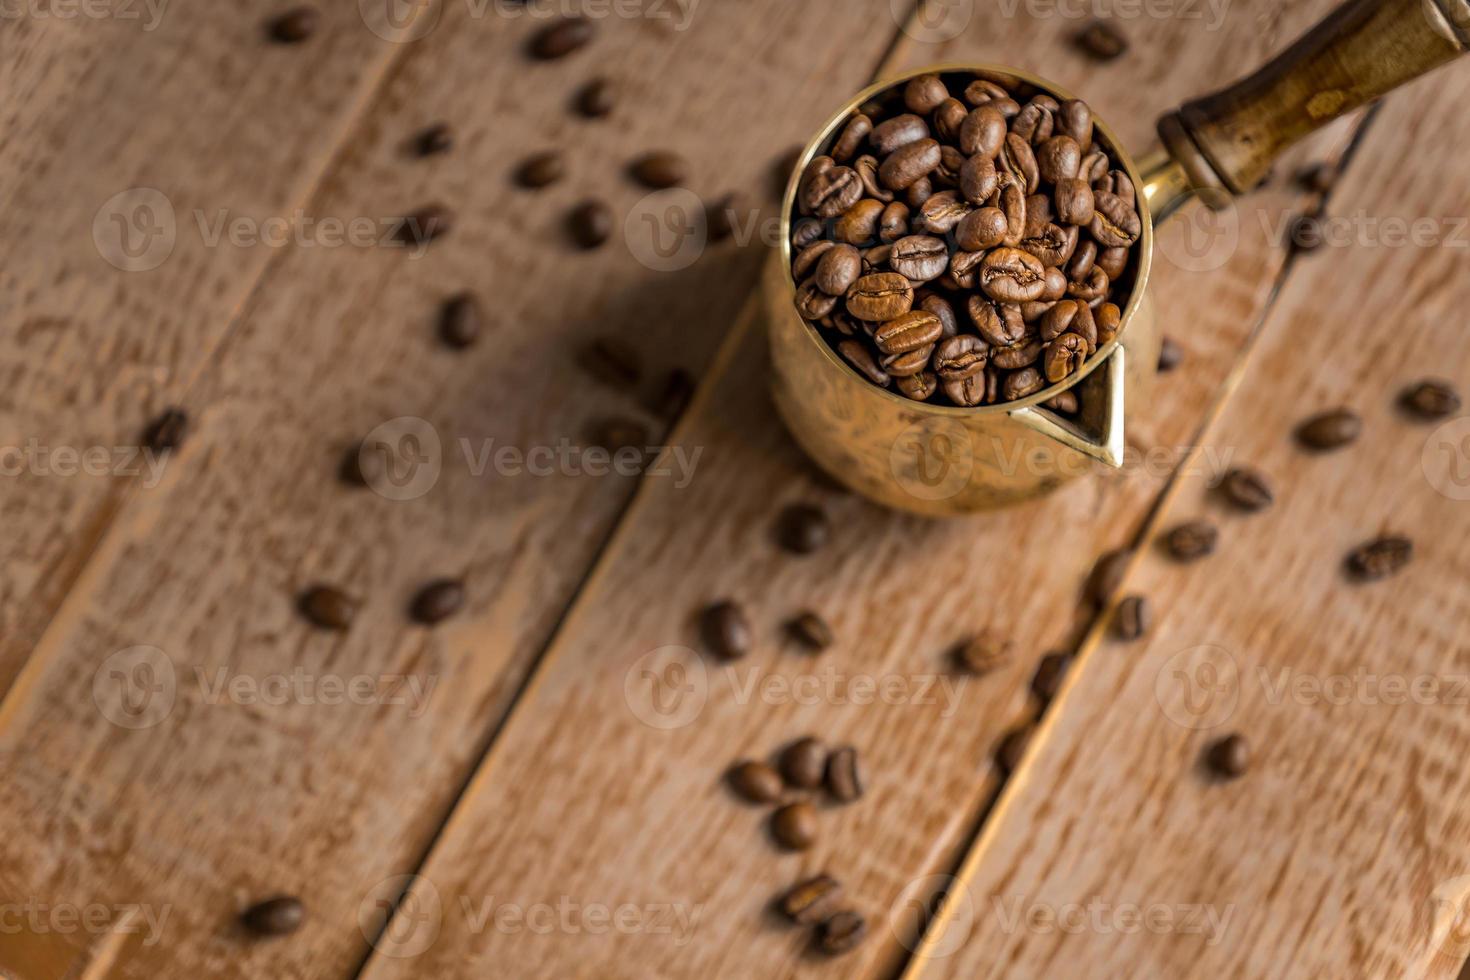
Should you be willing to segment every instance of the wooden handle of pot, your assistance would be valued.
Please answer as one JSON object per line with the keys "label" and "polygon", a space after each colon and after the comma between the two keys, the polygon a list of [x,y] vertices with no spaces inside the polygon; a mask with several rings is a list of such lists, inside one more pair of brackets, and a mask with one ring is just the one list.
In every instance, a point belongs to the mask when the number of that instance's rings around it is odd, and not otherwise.
{"label": "wooden handle of pot", "polygon": [[1172,156],[1180,163],[1196,191],[1214,190],[1203,195],[1207,203],[1225,198],[1221,191],[1240,195],[1257,185],[1279,153],[1316,129],[1465,52],[1470,40],[1470,0],[1349,0],[1259,71],[1216,93],[1190,102],[1159,120],[1159,132]]}

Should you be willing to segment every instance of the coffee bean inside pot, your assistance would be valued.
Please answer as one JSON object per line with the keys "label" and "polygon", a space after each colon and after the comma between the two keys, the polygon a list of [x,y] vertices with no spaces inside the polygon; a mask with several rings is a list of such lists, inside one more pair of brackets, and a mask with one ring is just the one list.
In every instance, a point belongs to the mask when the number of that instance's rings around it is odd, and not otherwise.
{"label": "coffee bean inside pot", "polygon": [[242,924],[251,932],[259,936],[268,937],[284,936],[297,931],[304,919],[305,909],[300,899],[292,896],[278,896],[260,902],[245,910],[241,917]]}
{"label": "coffee bean inside pot", "polygon": [[707,607],[701,615],[701,632],[704,643],[715,654],[725,660],[737,659],[746,655],[750,650],[753,640],[752,630],[742,607],[731,601],[722,601]]}

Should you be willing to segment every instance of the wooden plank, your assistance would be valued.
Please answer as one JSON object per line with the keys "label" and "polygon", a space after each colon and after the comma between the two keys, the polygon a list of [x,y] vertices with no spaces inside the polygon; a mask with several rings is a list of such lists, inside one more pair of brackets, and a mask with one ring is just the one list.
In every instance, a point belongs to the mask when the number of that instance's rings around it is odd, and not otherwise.
{"label": "wooden plank", "polygon": [[[912,977],[1074,976],[1275,977],[1282,975],[1456,977],[1467,956],[1463,917],[1470,852],[1470,782],[1459,759],[1470,728],[1464,709],[1470,603],[1465,592],[1464,417],[1443,426],[1413,422],[1393,404],[1401,387],[1428,375],[1470,381],[1470,342],[1461,326],[1465,286],[1464,180],[1454,148],[1470,137],[1470,124],[1453,108],[1470,89],[1470,65],[1458,64],[1387,98],[1331,203],[1333,245],[1301,260],[1273,309],[1243,382],[1203,444],[1269,474],[1277,503],[1260,516],[1231,513],[1200,475],[1182,480],[1151,530],[1205,517],[1220,526],[1219,553],[1183,568],[1152,546],[1142,552],[1124,590],[1150,596],[1159,623],[1146,642],[1130,647],[1094,641],[1035,744],[1024,776],[1007,794],[952,891],[953,897]],[[1342,561],[1349,550],[1386,531],[1414,539],[1414,563],[1391,581],[1348,583]],[[1363,435],[1353,446],[1325,456],[1304,453],[1291,437],[1299,420],[1340,405],[1363,416]],[[1210,779],[1199,764],[1210,743],[1232,730],[1247,734],[1255,755],[1249,774],[1227,785]],[[1046,923],[1045,914],[1095,901],[1099,910],[1063,929]],[[1153,928],[1120,929],[1119,908],[1157,906]]]}
{"label": "wooden plank", "polygon": [[[392,59],[406,49],[375,36],[351,5],[323,12],[318,34],[299,46],[271,44],[263,25],[282,8],[277,0],[251,0],[227,4],[152,3],[18,4],[0,22],[5,48],[0,87],[6,94],[0,117],[0,265],[0,510],[7,532],[0,546],[0,690],[5,690],[130,489],[155,484],[155,470],[136,457],[140,436],[149,419],[179,399],[224,335],[276,249],[208,242],[195,217],[222,211],[256,222],[292,213],[305,203],[335,149]],[[129,229],[134,256],[125,253],[118,220]]]}
{"label": "wooden plank", "polygon": [[[560,976],[866,976],[892,972],[915,937],[899,914],[890,930],[887,912],[956,860],[997,781],[988,757],[1002,732],[1032,715],[1026,685],[1042,651],[1070,641],[1088,620],[1076,602],[1080,582],[1097,553],[1131,539],[1179,457],[1071,486],[1051,499],[1001,514],[937,524],[888,513],[826,488],[785,435],[765,393],[762,323],[752,314],[744,318],[674,440],[705,455],[687,490],[648,480],[420,875],[388,946],[366,971],[372,980],[448,972],[467,962],[514,975],[553,972]],[[1132,63],[1092,70],[1060,44],[1065,26],[1019,18],[972,23],[964,37],[939,47],[913,42],[890,66],[973,58],[1037,66],[1058,58],[1054,75],[1068,83],[1092,72],[1087,86],[1127,138],[1142,140],[1153,117],[1181,97],[1248,68],[1261,57],[1259,21],[1274,5],[1234,5],[1219,33],[1178,22],[1149,23],[1139,34]],[[1161,406],[1134,430],[1138,446],[1171,448],[1189,440],[1263,308],[1283,258],[1259,221],[1241,223],[1237,247],[1206,273],[1175,244],[1161,247],[1159,299],[1163,316],[1198,330],[1185,343],[1190,362],[1161,385]],[[764,756],[807,733],[859,746],[868,763],[870,790],[858,805],[822,810],[820,841],[802,856],[777,853],[765,839],[765,811],[737,803],[722,784],[723,771],[735,758]],[[840,877],[874,926],[864,948],[834,963],[813,959],[805,932],[784,927],[769,914],[768,903],[784,887],[821,868]],[[699,657],[694,615],[705,603],[734,596],[749,607],[762,641],[754,653],[731,668]],[[781,507],[795,501],[820,501],[832,518],[836,540],[817,557],[798,560],[778,553],[769,531]],[[1014,639],[1019,656],[1003,670],[963,685],[949,670],[946,652],[960,637],[988,626]],[[780,640],[780,623],[808,605],[832,621],[840,644],[820,661],[808,660]],[[577,924],[582,909],[636,906],[623,928],[592,931]],[[1300,205],[1300,197],[1279,186],[1258,199],[1266,216]],[[565,906],[576,909],[538,933],[517,916]],[[888,703],[854,703],[868,682],[889,686]],[[1289,29],[1305,28],[1326,3],[1291,11]],[[482,921],[486,910],[505,910],[506,923]]]}
{"label": "wooden plank", "polygon": [[[531,63],[522,50],[544,19],[475,15],[476,5],[446,4],[436,29],[410,50],[350,138],[312,207],[313,216],[377,218],[440,200],[459,214],[454,230],[419,259],[401,249],[293,247],[281,254],[222,350],[185,399],[196,426],[156,489],[132,496],[0,707],[0,748],[8,777],[0,861],[30,893],[68,901],[140,902],[172,910],[164,943],[123,947],[112,976],[334,977],[349,974],[368,949],[359,914],[392,890],[392,876],[416,866],[637,479],[586,474],[591,456],[474,470],[482,450],[580,447],[588,425],[613,414],[661,425],[641,404],[673,366],[700,370],[753,282],[762,253],[724,243],[677,275],[654,270],[621,234],[599,253],[577,252],[564,235],[564,213],[583,197],[604,196],[623,218],[646,195],[623,172],[637,153],[665,146],[689,157],[693,189],[707,196],[738,189],[759,201],[773,160],[874,69],[893,32],[871,30],[862,11],[838,0],[797,5],[768,1],[700,6],[681,31],[668,3],[640,7],[647,16],[599,18],[597,43],[561,63]],[[382,423],[408,415],[432,425],[442,447],[436,484],[410,500],[342,486],[335,477],[343,450]],[[238,677],[251,686],[299,676],[310,683],[361,677],[428,704],[316,703],[288,688],[283,703],[250,703],[215,686]],[[577,350],[598,334],[622,335],[642,353],[647,381],[634,393],[595,384],[574,365]],[[232,921],[247,902],[281,890],[303,896],[309,921],[291,940],[247,945]],[[434,323],[444,297],[469,287],[480,293],[490,320],[479,346],[458,354],[439,344]],[[344,636],[311,630],[292,608],[298,591],[320,580],[340,585],[364,606]],[[405,608],[419,586],[441,575],[465,575],[470,599],[463,614],[432,632],[407,624]],[[123,695],[172,676],[172,709],[154,726],[131,731],[108,722]],[[515,186],[510,174],[526,155],[551,146],[566,150],[568,178],[535,196]],[[604,73],[625,87],[615,115],[595,123],[572,115],[568,105],[583,82]],[[403,159],[402,141],[436,118],[457,128],[456,150],[426,162]],[[758,127],[778,100],[807,108]],[[162,651],[110,657],[140,645]]]}

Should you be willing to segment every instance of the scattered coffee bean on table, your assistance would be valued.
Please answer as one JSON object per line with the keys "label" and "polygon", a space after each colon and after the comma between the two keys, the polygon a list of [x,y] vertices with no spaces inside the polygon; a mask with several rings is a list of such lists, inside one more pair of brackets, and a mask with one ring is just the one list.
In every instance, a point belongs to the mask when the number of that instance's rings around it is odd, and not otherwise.
{"label": "scattered coffee bean on table", "polygon": [[1221,484],[1221,490],[1227,500],[1240,510],[1253,513],[1263,511],[1273,503],[1274,495],[1264,476],[1251,468],[1238,467],[1227,472]]}
{"label": "scattered coffee bean on table", "polygon": [[1044,656],[1040,662],[1031,683],[1032,693],[1043,703],[1049,703],[1057,694],[1071,662],[1071,655],[1054,651]]}
{"label": "scattered coffee bean on table", "polygon": [[424,129],[419,135],[416,141],[416,148],[419,155],[425,157],[446,153],[453,147],[453,132],[447,123],[436,123]]}
{"label": "scattered coffee bean on table", "polygon": [[843,896],[843,888],[834,878],[826,874],[821,874],[796,884],[780,898],[779,906],[783,914],[798,925],[815,925],[825,920],[835,911]]}
{"label": "scattered coffee bean on table", "polygon": [[596,379],[616,389],[629,389],[637,385],[642,376],[642,360],[636,348],[621,338],[609,336],[595,338],[582,352],[578,359],[580,366]]}
{"label": "scattered coffee bean on table", "polygon": [[452,579],[441,579],[426,585],[414,598],[410,611],[413,619],[422,624],[429,625],[437,624],[455,614],[463,607],[465,599],[465,590],[462,582]]}
{"label": "scattered coffee bean on table", "polygon": [[756,803],[773,803],[780,799],[783,791],[783,785],[781,777],[775,769],[763,762],[748,760],[736,764],[728,773],[728,780],[733,790],[744,799]]}
{"label": "scattered coffee bean on table", "polygon": [[1165,335],[1161,340],[1161,344],[1158,363],[1158,372],[1167,373],[1176,369],[1183,361],[1183,349],[1171,338]]}
{"label": "scattered coffee bean on table", "polygon": [[346,485],[357,488],[365,488],[375,485],[385,474],[384,462],[380,454],[373,452],[363,455],[363,443],[359,442],[347,448],[339,464],[338,473],[339,479]]}
{"label": "scattered coffee bean on table", "polygon": [[796,616],[787,624],[790,635],[805,647],[814,652],[820,652],[831,646],[834,641],[834,634],[829,624],[815,612],[805,611]]}
{"label": "scattered coffee bean on table", "polygon": [[298,601],[299,609],[308,620],[318,627],[339,631],[343,631],[349,628],[356,612],[357,603],[340,590],[329,586],[314,586],[302,593]]}
{"label": "scattered coffee bean on table", "polygon": [[1087,597],[1098,608],[1106,607],[1121,584],[1125,570],[1133,555],[1132,549],[1116,549],[1101,555],[1095,564],[1087,584]]}
{"label": "scattered coffee bean on table", "polygon": [[1105,21],[1093,20],[1076,37],[1077,44],[1087,54],[1099,61],[1111,61],[1126,53],[1129,46],[1127,40],[1116,27]]}
{"label": "scattered coffee bean on table", "polygon": [[793,554],[808,555],[820,549],[829,540],[830,526],[825,514],[821,509],[810,505],[797,504],[790,506],[783,511],[777,524],[777,536],[782,547]]}
{"label": "scattered coffee bean on table", "polygon": [[289,896],[278,896],[258,903],[245,910],[241,917],[242,924],[251,932],[261,936],[283,936],[295,932],[304,920],[304,905],[298,898]]}
{"label": "scattered coffee bean on table", "polygon": [[1121,309],[1136,283],[1138,241],[1142,228],[1135,187],[1113,147],[1106,144],[1085,102],[1060,100],[1008,74],[957,72],[921,75],[888,89],[848,118],[798,178],[791,243],[796,310],[862,377],[914,400],[965,408],[1025,398],[1072,378],[1121,329]]}
{"label": "scattered coffee bean on table", "polygon": [[1346,560],[1346,566],[1350,576],[1361,583],[1381,580],[1397,573],[1409,564],[1413,556],[1413,543],[1407,537],[1389,535],[1377,538],[1358,547],[1350,552]]}
{"label": "scattered coffee bean on table", "polygon": [[546,26],[532,36],[529,52],[538,59],[553,60],[567,56],[589,43],[595,35],[595,25],[591,20],[578,17],[568,17]]}
{"label": "scattered coffee bean on table", "polygon": [[1356,440],[1361,432],[1361,418],[1350,410],[1342,408],[1321,413],[1306,420],[1298,426],[1295,433],[1298,441],[1303,447],[1318,451],[1328,451],[1342,447]]}
{"label": "scattered coffee bean on table", "polygon": [[959,666],[971,674],[982,675],[1004,666],[1011,658],[1014,647],[1013,643],[993,631],[982,631],[955,648],[955,659]]}
{"label": "scattered coffee bean on table", "polygon": [[1208,750],[1207,759],[1211,770],[1218,776],[1225,778],[1238,778],[1248,770],[1250,758],[1248,741],[1241,734],[1231,734],[1213,743]]}
{"label": "scattered coffee bean on table", "polygon": [[770,829],[775,840],[785,848],[793,850],[805,850],[815,841],[817,830],[817,813],[813,806],[806,802],[795,802],[783,806],[774,811],[771,818]]}
{"label": "scattered coffee bean on table", "polygon": [[561,179],[564,172],[563,159],[557,151],[546,151],[529,157],[519,165],[516,174],[517,181],[521,186],[531,189],[541,189]]}
{"label": "scattered coffee bean on table", "polygon": [[1027,750],[1032,733],[1032,729],[1028,727],[1012,731],[1003,737],[996,750],[996,761],[1004,775],[1009,776],[1017,770]]}
{"label": "scattered coffee bean on table", "polygon": [[1293,252],[1304,254],[1317,251],[1323,244],[1321,216],[1317,214],[1304,214],[1296,217],[1289,227],[1287,244]]}
{"label": "scattered coffee bean on table", "polygon": [[596,78],[587,83],[580,91],[577,97],[576,103],[579,113],[589,118],[602,118],[611,114],[616,104],[616,88],[608,78]]}
{"label": "scattered coffee bean on table", "polygon": [[445,304],[441,312],[439,327],[440,338],[447,346],[457,349],[464,349],[473,345],[479,338],[482,328],[483,317],[480,305],[474,295],[469,293],[462,293],[450,298]]}
{"label": "scattered coffee bean on table", "polygon": [[399,227],[397,237],[400,244],[407,246],[422,246],[446,235],[453,229],[454,215],[448,208],[440,204],[430,204],[404,219]]}
{"label": "scattered coffee bean on table", "polygon": [[646,450],[649,440],[648,429],[643,423],[633,419],[617,417],[600,420],[591,433],[591,441],[593,445],[615,453],[621,450],[629,449]]}
{"label": "scattered coffee bean on table", "polygon": [[320,20],[319,11],[310,7],[297,7],[278,16],[268,24],[268,32],[271,39],[279,43],[288,44],[300,43],[310,38],[318,28]]}
{"label": "scattered coffee bean on table", "polygon": [[1113,633],[1119,640],[1133,641],[1145,636],[1151,624],[1151,612],[1146,598],[1141,596],[1127,596],[1121,600],[1115,612],[1113,622]]}
{"label": "scattered coffee bean on table", "polygon": [[746,655],[752,646],[753,636],[749,622],[741,606],[731,601],[722,601],[709,606],[701,615],[701,632],[704,643],[713,653],[725,660],[737,659]]}
{"label": "scattered coffee bean on table", "polygon": [[695,385],[694,379],[689,372],[681,368],[676,368],[669,371],[653,407],[654,413],[670,424],[682,416],[692,397]]}
{"label": "scattered coffee bean on table", "polygon": [[857,947],[865,938],[867,931],[866,920],[859,914],[849,909],[835,913],[820,926],[818,942],[821,949],[829,955],[840,955]]}
{"label": "scattered coffee bean on table", "polygon": [[1205,557],[1214,552],[1218,539],[1218,532],[1214,525],[1202,520],[1188,522],[1178,526],[1169,532],[1165,539],[1167,550],[1172,557],[1181,562],[1189,562]]}
{"label": "scattered coffee bean on table", "polygon": [[1335,185],[1337,174],[1336,168],[1327,163],[1319,162],[1307,166],[1298,171],[1296,179],[1300,186],[1313,193],[1324,194],[1330,192]]}
{"label": "scattered coffee bean on table", "polygon": [[148,425],[143,437],[143,446],[157,453],[165,452],[180,447],[188,429],[188,415],[181,409],[172,406],[163,412]]}
{"label": "scattered coffee bean on table", "polygon": [[1406,411],[1419,418],[1432,421],[1445,418],[1458,412],[1461,406],[1460,396],[1448,382],[1437,379],[1425,379],[1414,384],[1403,391],[1400,396],[1400,404]]}
{"label": "scattered coffee bean on table", "polygon": [[631,172],[637,181],[652,189],[665,189],[681,185],[687,180],[688,167],[683,158],[669,151],[657,151],[641,157],[632,164]]}
{"label": "scattered coffee bean on table", "polygon": [[595,249],[604,244],[611,235],[613,227],[613,217],[609,208],[600,201],[587,201],[577,206],[569,215],[569,228],[574,241],[584,249]]}
{"label": "scattered coffee bean on table", "polygon": [[839,802],[848,803],[856,801],[863,795],[865,788],[858,755],[856,749],[851,746],[843,746],[833,751],[826,760],[825,781],[829,793]]}
{"label": "scattered coffee bean on table", "polygon": [[779,762],[780,770],[787,784],[794,788],[805,789],[814,789],[822,784],[825,773],[826,752],[820,742],[812,737],[804,737],[792,743],[782,751]]}

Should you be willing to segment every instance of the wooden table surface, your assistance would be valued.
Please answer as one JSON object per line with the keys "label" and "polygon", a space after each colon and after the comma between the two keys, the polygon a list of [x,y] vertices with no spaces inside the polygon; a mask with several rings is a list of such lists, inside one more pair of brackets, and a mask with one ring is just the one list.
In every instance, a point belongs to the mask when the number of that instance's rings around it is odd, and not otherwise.
{"label": "wooden table surface", "polygon": [[[1140,153],[1160,112],[1251,70],[1329,10],[1329,0],[1112,5],[1131,50],[1100,66],[1069,43],[1093,7],[1029,0],[631,0],[627,4],[427,2],[402,22],[381,2],[326,4],[315,36],[290,47],[264,37],[278,0],[105,4],[73,17],[36,3],[0,20],[0,463],[0,761],[0,973],[9,978],[336,977],[1456,977],[1470,951],[1470,779],[1460,765],[1470,729],[1469,421],[1424,425],[1394,407],[1398,391],[1426,375],[1468,384],[1470,63],[1450,66],[1298,146],[1263,189],[1217,219],[1193,206],[1159,231],[1152,288],[1164,328],[1185,354],[1144,416],[1129,418],[1130,464],[1011,511],[937,523],[885,512],[835,488],[803,460],[769,404],[756,282],[774,220],[777,163],[838,105],[873,78],[934,62],[992,61],[1024,67],[1079,92]],[[817,845],[797,855],[771,845],[762,809],[734,799],[724,769],[808,733],[861,750],[869,789],[855,805],[821,808]],[[627,162],[656,147],[686,156],[696,196],[743,195],[743,226],[678,270],[657,259]],[[497,464],[495,451],[576,446],[608,418],[639,421],[673,465],[641,476]],[[829,960],[769,909],[775,894],[823,869],[840,878],[871,931],[857,951]],[[1082,587],[1099,555],[1135,547],[1122,591],[1149,596],[1157,622],[1141,642],[1117,642]],[[327,219],[378,229],[433,202],[453,208],[455,228],[423,252],[330,240]],[[342,455],[371,433],[422,451],[420,481],[353,489],[337,478]],[[759,634],[753,654],[730,666],[698,654],[697,610],[724,596],[746,604]],[[1283,247],[1285,222],[1324,201],[1289,178],[1312,160],[1344,166],[1325,203],[1332,241],[1307,255]],[[1415,562],[1390,581],[1355,586],[1341,572],[1347,550],[1385,531],[1415,540]],[[1359,412],[1365,431],[1349,450],[1309,456],[1291,439],[1299,420],[1336,405]],[[827,510],[834,538],[818,555],[795,558],[772,542],[776,515],[797,501]],[[594,43],[560,62],[528,59],[527,40],[563,7],[596,19]],[[452,352],[434,334],[440,303],[464,289],[480,294],[490,316],[480,344]],[[629,390],[591,380],[578,354],[596,337],[618,336],[640,353],[643,378]],[[289,937],[252,940],[236,923],[242,908],[277,893],[301,896],[307,921]],[[295,596],[316,582],[337,585],[362,604],[348,632],[315,630],[295,612]],[[1226,464],[1268,473],[1277,503],[1257,516],[1229,512],[1210,488]],[[418,587],[441,576],[466,578],[466,610],[431,630],[404,614]],[[567,210],[591,196],[608,200],[619,220],[607,247],[582,253],[563,230]],[[1220,526],[1219,552],[1185,567],[1156,546],[1161,531],[1200,516]],[[955,672],[947,651],[980,629],[1010,638],[1011,661],[978,679]],[[189,435],[164,464],[135,453],[144,427],[169,405],[188,411]],[[1225,784],[1203,773],[1201,753],[1231,730],[1250,738],[1252,770]],[[781,623],[803,607],[821,611],[839,642],[816,659],[782,639]],[[533,194],[511,179],[522,158],[555,147],[567,157],[565,179]],[[588,121],[569,109],[579,88],[599,75],[623,90],[612,117]],[[1075,654],[1063,690],[1047,707],[1030,690],[1037,663],[1051,650]],[[699,379],[694,400],[675,424],[650,407],[674,369]],[[405,145],[436,120],[453,125],[453,150],[420,160]],[[1008,780],[992,760],[1001,739],[1030,729],[1029,750]]]}

